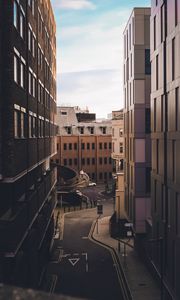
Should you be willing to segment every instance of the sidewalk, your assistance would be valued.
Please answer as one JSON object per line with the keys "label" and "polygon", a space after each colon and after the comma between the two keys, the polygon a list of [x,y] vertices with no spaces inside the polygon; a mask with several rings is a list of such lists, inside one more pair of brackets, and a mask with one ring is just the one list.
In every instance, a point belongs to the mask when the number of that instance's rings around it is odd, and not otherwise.
{"label": "sidewalk", "polygon": [[124,244],[120,242],[120,253],[118,250],[118,241],[110,237],[109,230],[109,221],[110,217],[105,217],[98,220],[98,234],[97,231],[97,224],[95,225],[94,230],[92,235],[95,240],[114,249],[117,254],[129,287],[133,300],[160,300],[160,289],[144,264],[140,259],[136,253],[133,248],[133,242],[131,242],[132,247],[126,246],[125,257],[124,254]]}

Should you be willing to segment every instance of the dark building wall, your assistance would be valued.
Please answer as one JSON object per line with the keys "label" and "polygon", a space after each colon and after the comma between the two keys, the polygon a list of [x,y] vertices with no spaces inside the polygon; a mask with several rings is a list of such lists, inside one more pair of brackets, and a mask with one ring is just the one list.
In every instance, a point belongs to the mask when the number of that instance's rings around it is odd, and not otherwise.
{"label": "dark building wall", "polygon": [[[52,243],[54,231],[54,219],[53,214],[56,203],[55,187],[56,181],[56,169],[50,165],[50,158],[56,152],[55,139],[56,89],[56,48],[55,37],[56,27],[50,1],[38,1],[13,0],[0,2],[0,116],[0,175],[0,226],[0,250],[1,254],[0,265],[0,281],[20,285],[36,287],[43,267],[48,257],[49,250]],[[39,87],[40,81],[42,89],[40,96]],[[41,60],[38,48],[42,50]],[[17,15],[17,24],[13,23]],[[22,28],[20,24],[20,18],[22,18]]]}
{"label": "dark building wall", "polygon": [[[179,180],[180,170],[179,158],[180,144],[179,140],[180,134],[179,119],[180,113],[179,106],[180,97],[179,90],[180,86],[179,77],[180,68],[178,56],[179,56],[179,45],[180,1],[162,1],[157,3],[153,0],[152,3],[151,28],[152,35],[151,38],[151,46],[152,80],[151,109],[152,147],[152,207],[153,229],[153,235],[154,241],[152,259],[161,277],[161,267],[163,264],[164,292],[166,295],[167,299],[180,299],[180,293],[179,280],[180,272],[180,262],[179,258],[180,248],[180,184]],[[160,240],[162,248],[160,252]]]}

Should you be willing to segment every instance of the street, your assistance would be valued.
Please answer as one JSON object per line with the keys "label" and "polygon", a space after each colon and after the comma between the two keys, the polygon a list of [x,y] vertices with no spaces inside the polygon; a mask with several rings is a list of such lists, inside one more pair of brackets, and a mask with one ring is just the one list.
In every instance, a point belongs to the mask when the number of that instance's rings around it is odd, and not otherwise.
{"label": "street", "polygon": [[[65,214],[64,223],[64,229],[63,240],[60,241],[56,249],[55,255],[48,267],[47,273],[51,276],[52,281],[50,285],[50,293],[59,293],[70,296],[81,297],[86,299],[103,300],[107,299],[118,300],[123,299],[121,293],[117,275],[115,265],[110,252],[106,249],[90,240],[89,240],[91,229],[93,222],[97,217],[97,208],[78,211]],[[101,201],[104,207],[104,211],[103,216],[109,215],[112,213],[113,205],[112,199]]]}

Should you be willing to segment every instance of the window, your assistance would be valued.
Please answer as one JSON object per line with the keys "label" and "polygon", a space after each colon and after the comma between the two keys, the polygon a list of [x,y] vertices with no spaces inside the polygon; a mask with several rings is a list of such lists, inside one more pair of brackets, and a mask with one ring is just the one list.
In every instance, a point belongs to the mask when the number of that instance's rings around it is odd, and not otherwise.
{"label": "window", "polygon": [[95,150],[95,143],[92,143],[92,150]]}
{"label": "window", "polygon": [[112,129],[112,135],[114,138],[114,131],[115,131],[113,127]]}
{"label": "window", "polygon": [[159,55],[157,55],[156,58],[156,90],[158,90],[159,86]]}
{"label": "window", "polygon": [[79,130],[80,134],[84,134],[84,127],[79,127]]}
{"label": "window", "polygon": [[104,179],[107,180],[107,172],[104,172]]}
{"label": "window", "polygon": [[156,50],[156,16],[154,16],[154,50]]}
{"label": "window", "polygon": [[33,69],[29,68],[29,94],[34,97],[36,97],[36,74],[31,70]]}
{"label": "window", "polygon": [[77,143],[74,143],[74,150],[77,150]]}
{"label": "window", "polygon": [[67,144],[65,142],[63,145],[63,149],[66,150],[67,150]]}
{"label": "window", "polygon": [[36,0],[28,0],[28,4],[32,13],[32,15],[34,15],[35,9],[35,2],[34,1]]}
{"label": "window", "polygon": [[176,179],[176,141],[174,140],[172,140],[172,180],[175,181]]}
{"label": "window", "polygon": [[13,21],[15,22],[13,22],[15,27],[18,28],[18,6],[16,1],[14,0],[13,9]]}
{"label": "window", "polygon": [[178,126],[179,128],[178,124],[179,120],[178,122],[179,118],[179,88],[178,86],[175,90],[175,130],[178,131]]}
{"label": "window", "polygon": [[151,73],[151,69],[150,54],[150,49],[145,49],[145,73],[146,75],[150,75]]}
{"label": "window", "polygon": [[104,149],[107,149],[107,143],[104,143]]}
{"label": "window", "polygon": [[72,131],[71,127],[66,127],[67,134],[71,134],[72,132]]}
{"label": "window", "polygon": [[102,180],[103,179],[103,175],[101,171],[99,174],[99,179]]}
{"label": "window", "polygon": [[67,159],[64,159],[64,166],[68,165],[67,164]]}
{"label": "window", "polygon": [[20,67],[20,86],[23,88],[25,88],[25,65],[21,60]]}
{"label": "window", "polygon": [[104,164],[107,164],[107,157],[104,157]]}
{"label": "window", "polygon": [[72,143],[69,143],[69,150],[72,150]]}
{"label": "window", "polygon": [[85,143],[81,143],[81,149],[84,150],[85,148]]}
{"label": "window", "polygon": [[164,127],[164,100],[162,99],[164,99],[162,94],[161,99],[161,130],[163,133]]}
{"label": "window", "polygon": [[102,157],[100,157],[99,160],[99,164],[102,165]]}
{"label": "window", "polygon": [[109,150],[113,149],[112,148],[112,144],[113,143],[109,142]]}
{"label": "window", "polygon": [[77,158],[75,158],[74,160],[74,164],[76,167],[77,163]]}
{"label": "window", "polygon": [[102,149],[102,143],[99,143],[99,149]]}
{"label": "window", "polygon": [[123,144],[124,143],[120,142],[120,152],[122,155],[123,151]]}
{"label": "window", "polygon": [[175,38],[173,38],[172,41],[172,80],[176,79],[175,78]]}
{"label": "window", "polygon": [[152,168],[148,167],[146,169],[146,193],[150,193],[151,189],[151,169]]}
{"label": "window", "polygon": [[89,127],[89,130],[90,134],[94,134],[94,127]]}
{"label": "window", "polygon": [[57,152],[59,149],[59,143],[57,143]]}
{"label": "window", "polygon": [[92,165],[95,165],[95,158],[92,158]]}
{"label": "window", "polygon": [[113,163],[112,162],[112,158],[110,156],[109,158],[109,164]]}
{"label": "window", "polygon": [[85,159],[83,157],[81,160],[82,165],[85,165]]}
{"label": "window", "polygon": [[101,130],[103,134],[106,134],[106,127],[101,127]]}
{"label": "window", "polygon": [[150,115],[150,108],[146,108],[145,113],[145,130],[146,134],[149,134],[151,132],[151,128]]}
{"label": "window", "polygon": [[156,97],[154,100],[154,132],[156,132]]}
{"label": "window", "polygon": [[14,136],[15,138],[19,138],[20,136],[20,125],[19,127],[20,123],[20,112],[17,110],[15,110],[14,113]]}
{"label": "window", "polygon": [[69,161],[69,165],[72,166],[72,159],[70,157]]}
{"label": "window", "polygon": [[14,80],[17,84],[18,82],[18,59],[16,55],[14,55]]}
{"label": "window", "polygon": [[87,150],[91,149],[90,148],[90,143],[87,143]]}
{"label": "window", "polygon": [[87,165],[90,165],[90,158],[87,158]]}
{"label": "window", "polygon": [[112,177],[112,173],[110,171],[109,173],[109,179],[113,178]]}
{"label": "window", "polygon": [[178,22],[178,0],[175,0],[175,26],[177,26]]}
{"label": "window", "polygon": [[[36,114],[34,114],[34,113],[30,111],[29,114],[29,138],[37,137],[36,136]],[[40,127],[41,125],[40,131],[40,135],[41,137],[44,136],[44,123],[42,119],[41,118]]]}
{"label": "window", "polygon": [[161,44],[164,40],[165,38],[165,8],[164,3],[161,7]]}
{"label": "window", "polygon": [[123,129],[120,129],[119,132],[119,136],[122,137],[123,135]]}

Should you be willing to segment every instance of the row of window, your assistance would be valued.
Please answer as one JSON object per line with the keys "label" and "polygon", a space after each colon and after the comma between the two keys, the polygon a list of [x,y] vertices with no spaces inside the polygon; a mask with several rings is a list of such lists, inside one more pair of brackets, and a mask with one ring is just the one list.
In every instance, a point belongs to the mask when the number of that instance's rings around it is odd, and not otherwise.
{"label": "row of window", "polygon": [[[84,165],[95,165],[96,163],[96,158],[82,158],[81,160],[81,164]],[[73,165],[77,166],[78,164],[78,159],[76,158],[73,159],[71,158],[67,159],[65,159],[64,158],[63,163],[66,167],[67,165],[71,166]],[[101,156],[99,159],[99,163],[100,165],[105,164],[106,166],[109,162],[110,166],[112,164],[112,160],[111,157],[107,158],[107,157],[102,158]],[[59,159],[56,159],[56,163],[59,163]]]}
{"label": "row of window", "polygon": [[[80,126],[79,125],[78,130],[80,134],[84,134],[85,132],[85,127]],[[66,126],[65,129],[67,133],[68,134],[72,134],[72,127],[70,126]],[[94,134],[95,130],[95,128],[93,127],[87,127],[86,130],[87,128],[90,134]],[[107,128],[105,127],[100,127],[102,134],[106,134],[107,132]],[[64,112],[61,112],[62,116]]]}
{"label": "row of window", "polygon": [[[123,135],[123,129],[118,129],[119,133],[118,132],[119,137],[122,137]],[[112,136],[115,137],[115,133],[116,129],[114,128],[112,128]]]}
{"label": "row of window", "polygon": [[[71,143],[68,144],[66,143],[63,144],[63,149],[66,150],[77,150],[78,148],[78,144],[76,143],[73,144]],[[87,150],[85,149],[89,150],[91,149],[94,150],[95,148],[95,143],[81,143],[81,149],[83,150]],[[108,149],[108,145],[110,150],[112,146],[112,145],[110,142],[109,145],[105,142],[106,143],[99,143],[99,148],[100,150],[104,149]],[[59,148],[59,144],[57,144],[58,150]]]}
{"label": "row of window", "polygon": [[25,13],[21,5],[19,5],[19,1],[18,0],[14,0],[13,9],[13,22],[15,27],[19,33],[22,39],[23,38],[24,40],[25,30]]}
{"label": "row of window", "polygon": [[27,135],[26,128],[26,124],[28,121],[28,135],[30,138],[37,137],[48,137],[53,136],[56,134],[55,129],[55,125],[51,123],[48,119],[44,119],[44,117],[40,116],[39,117],[34,113],[30,111],[28,115],[26,113],[26,109],[15,104],[14,107],[14,137],[17,138],[25,138]]}

